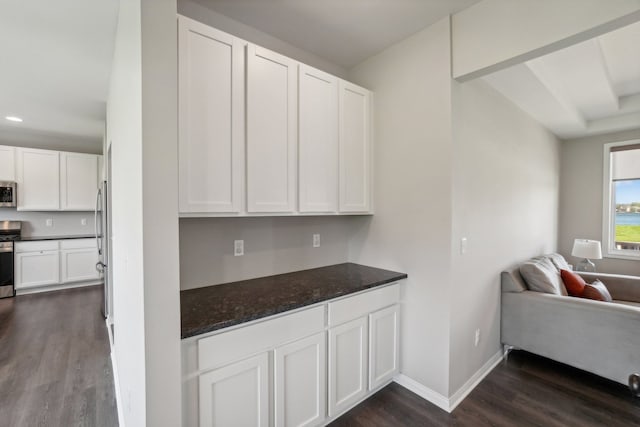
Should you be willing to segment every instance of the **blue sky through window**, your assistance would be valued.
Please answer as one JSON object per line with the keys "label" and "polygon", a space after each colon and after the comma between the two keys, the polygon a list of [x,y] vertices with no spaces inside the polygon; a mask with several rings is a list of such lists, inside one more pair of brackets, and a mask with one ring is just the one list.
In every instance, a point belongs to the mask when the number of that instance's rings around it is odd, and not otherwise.
{"label": "blue sky through window", "polygon": [[640,180],[635,180],[615,181],[615,193],[616,197],[615,204],[629,204],[635,202],[640,202]]}

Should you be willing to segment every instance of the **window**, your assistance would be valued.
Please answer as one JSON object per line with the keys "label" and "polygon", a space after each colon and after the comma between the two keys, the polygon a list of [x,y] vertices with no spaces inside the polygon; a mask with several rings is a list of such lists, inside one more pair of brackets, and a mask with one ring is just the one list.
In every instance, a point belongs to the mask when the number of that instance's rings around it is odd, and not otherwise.
{"label": "window", "polygon": [[617,143],[605,144],[604,161],[604,182],[603,249],[608,257],[635,259],[640,258],[640,140]]}

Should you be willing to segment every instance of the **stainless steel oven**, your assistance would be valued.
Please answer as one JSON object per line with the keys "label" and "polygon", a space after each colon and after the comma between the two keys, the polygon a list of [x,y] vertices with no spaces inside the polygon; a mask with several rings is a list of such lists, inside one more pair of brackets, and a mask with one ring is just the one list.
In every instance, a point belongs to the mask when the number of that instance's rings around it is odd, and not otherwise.
{"label": "stainless steel oven", "polygon": [[0,181],[0,207],[16,207],[17,205],[16,182]]}
{"label": "stainless steel oven", "polygon": [[15,297],[14,278],[14,240],[20,240],[22,227],[21,221],[0,221],[0,298]]}

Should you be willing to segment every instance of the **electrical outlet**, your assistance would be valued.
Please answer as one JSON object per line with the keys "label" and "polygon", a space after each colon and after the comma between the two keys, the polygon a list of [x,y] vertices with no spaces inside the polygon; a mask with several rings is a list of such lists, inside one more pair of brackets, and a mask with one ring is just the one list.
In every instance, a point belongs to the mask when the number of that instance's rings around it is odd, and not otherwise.
{"label": "electrical outlet", "polygon": [[46,226],[48,227],[52,227],[53,225],[53,219],[49,218],[47,219],[46,220]]}
{"label": "electrical outlet", "polygon": [[235,240],[234,243],[234,256],[243,256],[244,254],[244,240]]}
{"label": "electrical outlet", "polygon": [[320,234],[313,234],[313,247],[315,248],[320,247]]}
{"label": "electrical outlet", "polygon": [[81,220],[81,224],[82,226],[86,226],[87,224],[87,220],[86,218],[82,218]]}
{"label": "electrical outlet", "polygon": [[480,329],[476,329],[475,334],[474,342],[474,346],[478,347],[480,340]]}

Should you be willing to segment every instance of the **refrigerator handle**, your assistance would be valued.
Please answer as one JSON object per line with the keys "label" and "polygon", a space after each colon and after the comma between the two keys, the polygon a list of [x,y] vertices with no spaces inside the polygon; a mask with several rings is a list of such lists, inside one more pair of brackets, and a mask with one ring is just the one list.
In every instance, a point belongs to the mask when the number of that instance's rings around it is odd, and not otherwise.
{"label": "refrigerator handle", "polygon": [[97,244],[98,252],[99,255],[102,255],[102,245],[100,235],[100,233],[98,229],[98,214],[101,195],[101,189],[98,189],[96,195],[95,207],[94,216],[94,224],[95,236]]}

